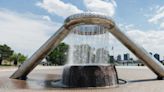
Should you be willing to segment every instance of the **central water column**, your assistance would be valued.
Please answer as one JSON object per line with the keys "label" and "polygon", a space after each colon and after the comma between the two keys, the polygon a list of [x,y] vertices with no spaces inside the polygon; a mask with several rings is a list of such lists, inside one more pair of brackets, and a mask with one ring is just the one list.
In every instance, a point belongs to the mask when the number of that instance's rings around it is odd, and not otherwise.
{"label": "central water column", "polygon": [[102,26],[98,25],[89,25],[82,24],[84,25],[80,25],[74,26],[71,30],[71,31],[67,37],[67,40],[69,45],[68,62],[65,66],[64,68],[62,80],[62,84],[63,84],[69,87],[96,87],[117,86],[118,82],[117,73],[114,65],[110,65],[110,57],[109,52],[110,54],[109,47],[109,33],[108,29]]}
{"label": "central water column", "polygon": [[108,64],[109,60],[109,34],[108,29],[103,27],[104,26],[94,25],[79,25],[71,29],[71,31],[67,37],[67,43],[69,44],[68,63],[68,64],[72,65],[79,64],[77,65],[93,64]]}

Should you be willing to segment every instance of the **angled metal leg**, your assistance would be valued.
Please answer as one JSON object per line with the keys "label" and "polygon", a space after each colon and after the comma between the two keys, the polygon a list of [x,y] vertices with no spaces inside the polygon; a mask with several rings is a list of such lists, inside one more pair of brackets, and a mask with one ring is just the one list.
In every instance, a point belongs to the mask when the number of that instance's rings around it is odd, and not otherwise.
{"label": "angled metal leg", "polygon": [[115,26],[115,28],[114,28],[110,31],[112,34],[113,35],[121,42],[135,55],[140,59],[142,60],[144,64],[150,68],[158,77],[158,80],[160,77],[160,79],[164,77],[164,66],[158,61],[153,57],[149,55],[149,54],[146,50],[135,43],[127,36]]}
{"label": "angled metal leg", "polygon": [[10,78],[19,79],[26,79],[27,75],[41,62],[41,59],[42,61],[44,57],[54,48],[66,37],[69,32],[70,31],[64,28],[66,27],[62,26],[51,38],[36,51],[28,60],[21,65],[18,69]]}

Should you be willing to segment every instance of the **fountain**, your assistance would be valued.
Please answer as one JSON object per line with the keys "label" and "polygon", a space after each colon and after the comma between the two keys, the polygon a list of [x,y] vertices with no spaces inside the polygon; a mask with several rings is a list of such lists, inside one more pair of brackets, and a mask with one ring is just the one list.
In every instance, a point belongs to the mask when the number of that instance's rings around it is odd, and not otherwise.
{"label": "fountain", "polygon": [[[117,85],[118,81],[117,74],[115,67],[112,65],[108,65],[107,63],[108,59],[109,59],[107,55],[108,51],[107,47],[108,45],[106,41],[108,41],[107,35],[105,35],[109,32],[114,36],[124,45],[135,55],[158,76],[158,79],[163,79],[164,75],[164,66],[153,57],[151,57],[147,51],[135,43],[127,36],[121,31],[119,29],[110,17],[98,14],[90,13],[82,13],[80,14],[76,14],[71,16],[66,19],[64,24],[48,41],[44,44],[25,62],[18,69],[10,78],[19,79],[26,79],[28,74],[34,69],[49,52],[53,49],[67,36],[69,36],[69,34],[74,35],[74,40],[73,44],[71,44],[70,50],[69,63],[65,66],[61,83],[67,87],[101,87]],[[76,40],[76,36],[80,37],[82,38],[77,39]],[[88,42],[89,40],[90,38],[90,42]]]}
{"label": "fountain", "polygon": [[68,61],[67,65],[65,65],[61,81],[63,85],[64,85],[67,87],[100,87],[113,86],[117,86],[118,82],[118,80],[116,70],[114,65],[110,65],[109,62],[110,58],[109,60],[109,36],[107,28],[97,25],[79,25],[71,29],[71,31],[66,39],[70,42],[68,43],[70,47],[69,50],[69,54]]}

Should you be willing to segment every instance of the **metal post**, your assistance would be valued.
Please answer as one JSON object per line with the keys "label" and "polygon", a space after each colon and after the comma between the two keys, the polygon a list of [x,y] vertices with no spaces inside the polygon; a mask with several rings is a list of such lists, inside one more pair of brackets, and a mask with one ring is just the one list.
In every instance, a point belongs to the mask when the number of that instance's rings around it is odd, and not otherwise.
{"label": "metal post", "polygon": [[156,75],[157,73],[158,78],[160,79],[164,77],[164,66],[158,61],[153,57],[150,55],[149,54],[146,50],[135,43],[127,36],[115,26],[110,32],[123,44],[140,59],[142,60],[144,64],[146,64]]}
{"label": "metal post", "polygon": [[31,57],[18,68],[18,70],[9,78],[20,79],[26,79],[27,75],[36,67],[51,50],[53,50],[53,48],[55,48],[66,36],[68,33],[70,31],[64,28],[66,27],[62,26],[47,42],[44,42],[46,43],[42,45]]}

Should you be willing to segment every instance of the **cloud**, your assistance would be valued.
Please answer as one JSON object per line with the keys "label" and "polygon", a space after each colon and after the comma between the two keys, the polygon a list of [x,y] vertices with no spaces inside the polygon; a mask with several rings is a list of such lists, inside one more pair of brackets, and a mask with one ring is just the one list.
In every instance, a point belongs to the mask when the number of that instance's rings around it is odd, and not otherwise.
{"label": "cloud", "polygon": [[156,8],[154,13],[156,13],[150,18],[149,18],[148,22],[151,23],[161,25],[159,27],[162,29],[164,29],[164,6],[160,6]]}
{"label": "cloud", "polygon": [[163,12],[157,13],[151,18],[148,20],[149,22],[153,23],[157,23],[162,19],[164,18],[164,10]]}
{"label": "cloud", "polygon": [[115,1],[116,0],[110,0],[112,1],[108,0],[84,0],[84,3],[87,9],[91,12],[96,12],[100,13],[105,14],[112,17],[113,15],[114,17],[115,11],[115,7],[116,9],[117,5]]}
{"label": "cloud", "polygon": [[151,30],[153,31],[146,31],[136,30],[134,31],[128,31],[127,34],[135,41],[146,49],[147,51],[155,53],[161,53],[159,54],[164,55],[164,40],[163,42],[164,38],[163,34],[164,36],[164,31],[157,31]]}
{"label": "cloud", "polygon": [[[136,43],[140,46],[144,48],[145,49],[147,50],[145,51],[152,52],[153,54],[158,53],[160,54],[162,59],[163,59],[164,53],[164,31],[160,30],[156,31],[158,30],[145,30],[135,29],[131,29],[123,32],[127,35],[129,36],[127,37],[129,37]],[[112,44],[115,48],[115,55],[120,54],[122,54],[128,52],[128,53],[130,52],[126,47],[121,44],[123,43],[120,43],[117,39],[113,37],[110,41],[111,41],[110,44],[111,46]],[[123,28],[122,28],[120,29],[125,29]],[[132,53],[131,55],[133,56]]]}
{"label": "cloud", "polygon": [[69,3],[64,3],[63,1],[59,0],[43,0],[42,2],[38,2],[37,5],[38,6],[39,6],[44,9],[48,11],[49,13],[56,14],[56,15],[64,17],[64,18],[69,16],[70,15],[77,13],[79,13],[83,12],[83,11],[79,9],[75,6]]}
{"label": "cloud", "polygon": [[116,0],[85,0],[83,1],[85,6],[86,6],[87,10],[88,11],[81,10],[76,6],[70,3],[66,3],[60,0],[42,0],[42,2],[38,2],[36,5],[48,11],[49,13],[54,14],[55,14],[64,18],[69,16],[70,15],[78,13],[86,12],[90,11],[88,12],[94,12],[103,14],[113,17],[115,13],[115,9],[117,6],[116,2],[114,1]]}
{"label": "cloud", "polygon": [[61,24],[57,23],[50,22],[45,20],[42,17],[44,16],[40,16],[31,14],[21,14],[14,12],[8,10],[0,9],[0,44],[6,44],[8,45],[17,52],[19,52],[23,53],[27,55],[30,55],[36,51],[51,35],[59,28]]}
{"label": "cloud", "polygon": [[48,16],[43,16],[42,18],[48,21],[51,21],[51,18]]}
{"label": "cloud", "polygon": [[118,24],[118,27],[122,29],[123,31],[127,31],[136,29],[136,26],[133,24]]}
{"label": "cloud", "polygon": [[160,28],[163,29],[164,29],[164,23],[163,21],[160,25]]}

